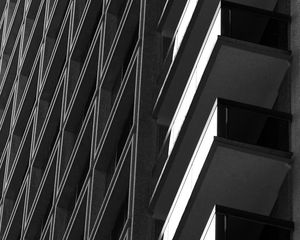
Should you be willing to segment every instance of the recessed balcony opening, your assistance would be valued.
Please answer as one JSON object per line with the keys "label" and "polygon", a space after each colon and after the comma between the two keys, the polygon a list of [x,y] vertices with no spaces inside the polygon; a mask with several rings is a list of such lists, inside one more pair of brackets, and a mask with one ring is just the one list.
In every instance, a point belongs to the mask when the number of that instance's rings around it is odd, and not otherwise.
{"label": "recessed balcony opening", "polygon": [[8,166],[8,171],[9,173],[12,166],[18,150],[21,142],[21,137],[19,136],[14,134],[12,137],[11,143],[10,158]]}
{"label": "recessed balcony opening", "polygon": [[128,204],[129,206],[128,200],[129,196],[127,195],[129,194],[127,191],[127,194],[123,200],[120,207],[118,212],[110,234],[110,239],[115,240],[119,240],[123,231],[123,230],[126,225],[127,220],[128,216]]}
{"label": "recessed balcony opening", "polygon": [[[75,11],[73,33],[72,47],[73,48],[73,56],[82,63],[84,62],[87,55],[95,34],[98,28],[99,24],[102,14],[103,9],[102,8],[102,0],[91,0],[88,5],[86,5],[87,10],[85,16],[81,22],[77,22],[81,19],[76,19],[76,8]],[[80,7],[76,5],[78,4],[83,4],[83,0],[76,0],[76,4],[75,8]]]}
{"label": "recessed balcony opening", "polygon": [[25,19],[25,23],[23,29],[23,45],[22,52],[24,51],[31,33],[34,23],[34,19],[32,19],[28,17]]}
{"label": "recessed balcony opening", "polygon": [[[182,0],[165,0],[161,2],[161,6],[162,10],[158,24],[158,28],[161,32],[164,37],[172,38],[174,35],[178,38],[177,34],[183,33],[187,29],[188,25],[191,20],[193,14],[197,11],[196,8],[197,4],[202,5],[206,0],[198,0],[192,1],[186,0],[180,1]],[[285,3],[281,0],[267,0],[262,2],[260,1],[238,0],[228,0],[229,3],[236,3],[251,7],[259,8],[260,9],[275,12],[285,12],[283,8]]]}
{"label": "recessed balcony opening", "polygon": [[[43,77],[48,66],[50,59],[52,55],[53,50],[55,46],[56,39],[48,36],[47,35],[45,39],[44,52],[44,57],[43,64],[42,75]],[[63,39],[60,41],[67,41],[67,38]]]}
{"label": "recessed balcony opening", "polygon": [[28,201],[28,212],[31,211],[32,205],[38,190],[40,184],[43,176],[43,172],[41,168],[33,167],[32,166],[30,181],[30,195]]}
{"label": "recessed balcony opening", "polygon": [[275,48],[281,49],[288,50],[288,30],[290,19],[289,15],[274,13],[262,10],[233,3],[224,1],[225,2],[221,2],[221,13],[222,30],[221,35],[241,40],[259,44],[264,45]]}
{"label": "recessed balcony opening", "polygon": [[[124,234],[127,230],[129,226],[129,182],[132,148],[128,147],[125,152],[117,170],[116,171],[112,180],[108,191],[102,204],[103,206],[100,205],[97,212],[97,216],[95,224],[91,225],[92,229],[91,233],[92,239],[123,239]],[[98,162],[100,165],[101,161]]]}
{"label": "recessed balcony opening", "polygon": [[5,109],[5,114],[4,119],[1,120],[1,126],[0,133],[2,137],[1,136],[0,143],[0,152],[3,152],[5,147],[6,146],[10,131],[10,129],[12,118],[13,101],[11,97],[10,100],[9,99],[8,104]]}
{"label": "recessed balcony opening", "polygon": [[35,0],[37,1],[31,0],[27,0],[27,6],[25,7],[27,10],[27,18],[29,18],[33,20],[33,22],[36,17],[42,1],[40,0]]}
{"label": "recessed balcony opening", "polygon": [[106,193],[106,172],[99,169],[95,168],[93,172],[92,178],[93,180],[92,187],[93,185],[92,192],[91,209],[90,222],[90,230],[94,226],[96,218],[104,200]]}
{"label": "recessed balcony opening", "polygon": [[[234,102],[221,99],[217,100],[218,116],[218,121],[222,121],[224,123],[218,122],[218,136],[237,141],[253,144],[285,151],[289,151],[289,126],[290,122],[287,114],[286,120],[274,117],[269,117],[266,109],[266,115],[262,114],[257,107],[257,114],[254,109],[253,111],[247,109],[246,105],[240,105]],[[169,156],[177,139],[177,137],[186,118],[182,117],[182,124],[177,125],[175,120],[169,136]],[[263,125],[258,125],[260,121]],[[258,137],[255,133],[259,133]],[[253,123],[258,124],[253,126]]]}
{"label": "recessed balcony opening", "polygon": [[[55,40],[58,36],[65,17],[69,14],[68,12],[70,8],[68,8],[70,0],[61,1],[57,0],[56,0],[56,4],[51,20],[49,16],[48,21],[48,23],[46,27],[47,29],[48,27],[47,34],[48,36],[54,38]],[[51,3],[52,0],[50,0]]]}
{"label": "recessed balcony opening", "polygon": [[106,182],[105,191],[107,191],[109,187],[112,178],[119,164],[119,163],[122,159],[121,157],[124,151],[126,150],[125,147],[128,143],[130,137],[130,132],[132,128],[133,118],[133,106],[132,106],[127,118],[124,122],[125,123],[121,123],[122,128],[121,133],[119,136],[110,147],[112,148],[112,152],[114,152],[110,155],[110,159],[106,159],[108,165],[106,171]]}
{"label": "recessed balcony opening", "polygon": [[119,91],[123,81],[128,77],[129,71],[131,71],[132,65],[135,62],[137,53],[137,46],[139,35],[138,30],[138,26],[136,26],[135,30],[132,36],[130,36],[131,40],[128,44],[121,49],[121,46],[117,48],[112,57],[110,64],[107,69],[103,80],[101,84],[102,88],[111,92],[111,102],[113,103],[115,100]]}
{"label": "recessed balcony opening", "polygon": [[[130,7],[132,1],[130,0],[120,0],[122,1],[115,0],[111,0],[108,9],[106,24],[105,45],[105,49],[110,49],[115,37],[117,32],[120,27],[120,23],[122,19],[127,17],[127,13],[125,16],[124,14],[126,9]],[[106,57],[109,51],[105,51],[105,55],[104,59],[106,59]]]}
{"label": "recessed balcony opening", "polygon": [[[100,36],[102,35],[97,35],[92,44],[93,45],[86,46],[87,42],[81,44],[77,42],[74,50],[71,55],[71,58],[69,66],[69,74],[67,96],[67,109],[69,109],[70,103],[76,92],[78,94],[78,88],[82,88],[86,84],[85,81],[90,81],[96,85],[98,70],[98,64],[100,41]],[[93,90],[96,88],[93,84]],[[93,95],[94,91],[91,94]]]}
{"label": "recessed balcony opening", "polygon": [[[4,33],[4,27],[5,23],[4,25],[4,20],[3,17],[1,21],[0,19],[0,49],[2,50],[3,39]],[[0,7],[1,8],[1,5]],[[1,12],[1,9],[0,10]]]}
{"label": "recessed balcony opening", "polygon": [[36,128],[36,134],[35,138],[38,139],[39,137],[40,132],[46,118],[50,104],[49,102],[42,99],[40,99],[38,106],[38,116]]}
{"label": "recessed balcony opening", "polygon": [[3,82],[4,75],[6,71],[10,58],[10,56],[5,54],[3,54],[3,56],[1,58],[1,64],[0,75],[1,81],[0,79],[0,84],[3,84],[4,80]]}
{"label": "recessed balcony opening", "polygon": [[[60,178],[63,176],[65,169],[69,162],[70,158],[81,140],[82,134],[86,135],[88,132],[90,138],[92,133],[89,133],[91,130],[94,111],[94,102],[93,100],[96,83],[96,78],[86,78],[84,76],[74,101],[67,114],[67,121],[64,129],[61,167]],[[91,76],[88,74],[93,74],[93,71],[91,71],[85,76]],[[86,125],[88,125],[88,129],[87,131]]]}
{"label": "recessed balcony opening", "polygon": [[17,131],[22,133],[25,128],[27,122],[31,113],[32,108],[34,103],[35,103],[37,91],[37,87],[39,78],[39,66],[40,60],[38,56],[31,70],[31,72],[29,76],[23,75],[22,69],[19,79],[17,88],[18,92],[16,102],[16,121],[17,121],[16,125],[18,125],[18,129]]}
{"label": "recessed balcony opening", "polygon": [[40,134],[43,129],[48,122],[49,120],[49,115],[52,119],[51,120],[57,122],[56,123],[55,127],[58,127],[58,131],[59,129],[59,123],[56,121],[60,121],[61,114],[61,110],[62,92],[63,87],[62,86],[62,82],[64,81],[65,75],[62,74],[59,80],[53,81],[47,81],[42,90],[42,91],[38,105],[38,108],[36,124],[36,129],[35,138],[37,142],[40,137]]}
{"label": "recessed balcony opening", "polygon": [[23,186],[20,192],[16,198],[15,202],[13,202],[7,197],[5,198],[4,205],[2,221],[2,226],[0,235],[4,238],[2,239],[10,239],[15,240],[20,239],[23,220],[24,205],[26,192],[25,190],[24,183]]}
{"label": "recessed balcony opening", "polygon": [[119,24],[122,18],[126,8],[127,4],[130,3],[130,0],[125,0],[119,1],[115,0],[111,0],[109,6],[108,10],[110,14],[112,14],[116,16],[118,23]]}
{"label": "recessed balcony opening", "polygon": [[233,240],[242,239],[249,240],[247,239],[256,240],[267,240],[271,239],[278,240],[287,240],[291,239],[293,228],[293,223],[279,219],[275,219],[271,217],[260,215],[238,210],[221,206],[215,206],[209,218],[207,221],[205,229],[201,235],[199,235],[198,239],[205,240],[217,240],[228,239]]}
{"label": "recessed balcony opening", "polygon": [[[67,52],[66,50],[69,46],[68,41],[69,36],[70,20],[70,15],[71,10],[68,8],[61,18],[58,26],[52,23],[47,31],[44,46],[44,56],[42,76],[44,79],[46,74],[50,75],[52,71],[59,75],[64,65]],[[56,67],[52,68],[53,64]],[[50,79],[52,77],[54,76],[50,76]],[[47,75],[46,78],[49,78]],[[66,2],[68,1],[63,1]]]}
{"label": "recessed balcony opening", "polygon": [[[77,0],[75,3],[74,18],[73,16],[74,21],[73,30],[73,40],[78,34],[82,35],[80,38],[83,36],[88,43],[87,43],[88,47],[91,43],[92,39],[92,37],[97,29],[100,20],[102,15],[103,7],[103,1],[95,0],[91,0],[88,4],[88,0],[81,1],[83,0]],[[85,15],[84,16],[83,20],[81,20],[83,15]]]}
{"label": "recessed balcony opening", "polygon": [[20,47],[19,41],[17,41],[14,48],[13,53],[13,54],[10,58],[8,63],[8,67],[5,71],[3,76],[1,80],[2,81],[0,87],[1,91],[0,98],[0,109],[4,109],[7,103],[9,98],[12,93],[11,93],[17,78],[18,59],[19,51],[19,45]]}
{"label": "recessed balcony opening", "polygon": [[[71,171],[70,175],[75,174],[77,179],[70,179],[71,184],[77,199],[89,168],[91,147],[92,141],[93,119],[93,111],[90,111],[82,127],[78,136],[74,137],[74,134],[65,129],[63,139],[62,155],[61,160],[59,179],[59,184],[61,185],[63,181],[64,177],[71,178],[65,173]],[[75,180],[76,184],[72,184]],[[81,178],[79,173],[83,176]],[[76,187],[76,191],[74,190]]]}
{"label": "recessed balcony opening", "polygon": [[[16,10],[17,5],[17,1],[8,1],[7,15],[7,19],[6,21],[7,25],[6,30],[8,29],[11,23],[11,21],[13,17]],[[7,35],[7,32],[6,33]]]}
{"label": "recessed balcony opening", "polygon": [[0,15],[1,17],[5,9],[6,3],[6,1],[0,1]]}
{"label": "recessed balcony opening", "polygon": [[[135,84],[137,70],[137,66],[136,62],[137,58],[137,52],[130,49],[125,57],[126,60],[122,63],[121,72],[116,76],[114,72],[114,77],[112,78],[111,74],[107,73],[102,82],[101,87],[98,109],[97,139],[96,144],[97,152],[103,142],[107,134],[111,138],[110,133],[107,133],[107,131],[112,131],[118,134],[121,129],[126,118],[131,110],[130,110],[133,105]],[[136,49],[136,43],[132,45],[134,45],[134,49]],[[111,71],[116,68],[110,68]],[[117,122],[120,122],[119,127]]]}
{"label": "recessed balcony opening", "polygon": [[[49,117],[43,129],[43,133],[34,154],[31,166],[30,192],[28,200],[28,213],[32,209],[35,202],[36,196],[40,192],[39,189],[44,183],[45,176],[47,176],[50,164],[55,165],[57,154],[57,144],[58,140],[57,139],[59,131],[60,117],[56,114],[50,114],[53,115]],[[55,172],[55,166],[53,172],[53,177]]]}
{"label": "recessed balcony opening", "polygon": [[[57,38],[50,35],[48,31],[44,48],[44,57],[41,86],[45,88],[50,88],[53,92],[61,75],[65,66],[66,59],[67,55],[68,41],[69,34],[70,18],[68,14],[64,20]],[[53,45],[53,41],[55,41],[55,46],[51,49]]]}
{"label": "recessed balcony opening", "polygon": [[74,2],[74,8],[73,13],[74,11],[73,18],[73,35],[74,37],[77,29],[82,16],[85,10],[88,0],[77,0],[75,1]]}
{"label": "recessed balcony opening", "polygon": [[[68,225],[70,226],[66,232],[65,231],[64,238],[66,239],[83,240],[85,235],[86,219],[87,201],[87,192],[89,191],[86,191],[86,193],[84,197],[82,199],[79,206],[74,212],[73,217],[74,221],[73,219],[73,223]],[[58,222],[61,220],[57,220]],[[60,227],[58,226],[57,226],[58,228]]]}
{"label": "recessed balcony opening", "polygon": [[22,53],[22,60],[23,68],[26,72],[26,76],[29,76],[31,68],[32,65],[39,48],[42,39],[44,28],[45,5],[45,0],[40,7],[35,18],[35,20],[28,18],[26,18],[24,29],[24,39]]}
{"label": "recessed balcony opening", "polygon": [[91,130],[86,130],[86,126],[85,122],[88,121],[88,128],[90,129],[92,126],[91,122],[93,117],[91,116],[93,115],[89,115],[87,121],[85,115],[81,115],[83,116],[80,116],[79,121],[73,122],[74,118],[69,118],[73,120],[72,121],[68,121],[66,126],[64,130],[63,141],[62,157],[61,168],[60,177],[62,177],[67,166],[70,160],[70,159],[78,141],[82,141],[81,138],[82,133],[80,132],[85,131],[84,136],[88,133],[86,133],[87,131],[90,135],[89,131]]}
{"label": "recessed balcony opening", "polygon": [[[173,239],[176,235],[176,228],[181,229],[181,222],[185,220],[186,210],[192,208],[200,216],[197,221],[189,223],[201,232],[204,227],[203,219],[209,216],[208,210],[217,203],[261,214],[270,214],[275,203],[282,183],[290,168],[289,137],[289,132],[291,117],[287,114],[222,99],[218,99],[213,108],[203,131],[199,136],[191,159],[187,158],[187,154],[183,153],[181,161],[174,161],[165,166],[152,197],[152,202],[154,206],[154,215],[159,218],[164,219],[166,209],[168,212],[163,230],[167,239]],[[187,119],[182,130],[187,134],[197,131],[197,124],[192,126],[189,122],[189,128],[185,128]],[[195,239],[188,237],[191,231],[187,229],[179,239]],[[181,146],[175,149],[179,153],[183,150]],[[181,169],[186,169],[185,173],[181,174]],[[176,195],[171,194],[175,189]]]}
{"label": "recessed balcony opening", "polygon": [[[35,143],[35,148],[40,148],[39,144],[46,148],[48,150],[44,154],[47,152],[50,154],[50,150],[51,151],[60,129],[61,115],[61,109],[63,86],[60,84],[57,89],[53,98],[51,102],[46,101],[46,100],[41,98],[39,102],[36,122]],[[44,144],[45,146],[41,145]]]}
{"label": "recessed balcony opening", "polygon": [[[35,216],[37,214],[35,208],[37,201],[43,201],[47,198],[48,203],[52,203],[52,198],[54,186],[54,178],[57,159],[57,147],[55,147],[50,156],[48,161],[45,166],[38,166],[35,160],[31,170],[31,175],[29,183],[30,183],[30,191],[28,199],[28,204],[27,217],[28,219],[32,218],[41,217],[43,216]],[[43,224],[45,224],[47,219],[48,215],[43,217]],[[50,210],[48,205],[47,206],[43,206],[45,212],[47,212],[46,209]],[[45,194],[49,194],[50,195],[45,198]],[[40,195],[43,194],[44,198]],[[38,220],[42,220],[41,218]],[[35,228],[35,226],[32,227]],[[51,209],[51,204],[50,207]]]}
{"label": "recessed balcony opening", "polygon": [[8,55],[10,55],[14,46],[16,40],[18,35],[19,31],[23,18],[25,1],[19,1],[16,12],[15,13],[11,24],[8,26],[7,31],[7,35],[5,43],[4,53]]}
{"label": "recessed balcony opening", "polygon": [[47,222],[42,231],[41,238],[39,239],[44,240],[49,240],[50,238],[52,227],[52,217],[49,221],[48,219]]}
{"label": "recessed balcony opening", "polygon": [[57,0],[48,0],[49,3],[47,4],[49,5],[48,10],[48,19],[52,13],[53,9],[53,6],[55,8],[54,4],[55,2],[56,4]]}
{"label": "recessed balcony opening", "polygon": [[101,88],[99,92],[98,102],[98,106],[97,129],[97,133],[96,146],[98,146],[98,144],[101,138],[108,120],[110,115],[110,114],[113,104],[111,91]]}
{"label": "recessed balcony opening", "polygon": [[[54,190],[55,178],[57,159],[57,152],[53,154],[44,174],[34,167],[33,166],[32,171],[30,188],[34,188],[35,189],[30,189],[29,200],[33,199],[31,204],[28,208],[28,214],[27,219],[28,223],[25,232],[25,239],[40,239],[42,235],[45,226],[49,217],[50,212],[53,205],[53,195],[55,194]],[[37,193],[32,195],[32,192]],[[38,178],[36,179],[32,179],[33,178]]]}
{"label": "recessed balcony opening", "polygon": [[[85,198],[87,190],[87,179],[90,165],[91,147],[91,141],[92,121],[90,120],[85,130],[84,134],[78,147],[74,153],[72,158],[66,168],[67,173],[64,174],[62,179],[59,183],[59,195],[58,206],[57,210],[56,217],[61,218],[55,223],[59,223],[55,231],[55,236],[57,235],[56,239],[62,239],[65,232],[67,228],[71,225],[73,216],[75,215],[82,202],[82,198]],[[65,169],[60,168],[60,172]],[[87,200],[83,200],[85,205]]]}
{"label": "recessed balcony opening", "polygon": [[7,159],[7,173],[9,184],[9,188],[10,190],[15,189],[19,189],[21,185],[29,164],[30,152],[31,148],[32,128],[32,121],[30,121],[27,126],[25,131],[24,136],[20,137],[14,134],[12,137],[11,147],[9,159]]}
{"label": "recessed balcony opening", "polygon": [[101,84],[101,88],[99,100],[98,114],[97,137],[97,144],[102,136],[102,135],[110,115],[113,108],[117,105],[124,88],[128,88],[128,85],[132,85],[135,80],[137,67],[136,62],[137,57],[136,46],[137,42],[135,40],[127,51],[127,53],[122,62],[118,68],[117,75],[112,79],[108,73]]}
{"label": "recessed balcony opening", "polygon": [[4,183],[5,177],[5,165],[6,155],[5,153],[3,158],[2,156],[2,159],[0,161],[0,191],[2,195]]}
{"label": "recessed balcony opening", "polygon": [[[116,181],[121,181],[117,179],[121,172],[122,172],[126,169],[127,172],[130,162],[130,155],[132,150],[131,145],[127,145],[117,166],[116,166],[112,175],[108,171],[110,170],[105,170],[101,164],[99,160],[95,166],[93,178],[93,188],[92,197],[90,227],[93,228],[98,215],[104,211],[105,209],[103,205],[105,200],[107,201],[107,199],[111,191],[114,191],[115,187]],[[111,231],[117,235],[121,232],[124,225],[124,222],[127,218],[127,213],[128,199],[128,195],[123,201],[120,213],[123,217],[119,218],[120,222],[115,225],[115,231]],[[116,191],[119,191],[121,189],[116,188]],[[120,191],[126,190],[125,188]],[[126,183],[127,179],[126,181],[121,184]],[[124,218],[126,214],[126,219]],[[118,202],[118,204],[122,202]]]}
{"label": "recessed balcony opening", "polygon": [[[131,0],[124,0],[120,1],[112,0],[109,5],[105,28],[104,50],[103,57],[104,69],[108,68],[112,66],[116,66],[121,65],[129,50],[139,37],[139,15],[138,11],[139,7],[139,3]],[[118,73],[112,73],[112,79]],[[121,19],[119,16],[122,13]],[[121,13],[116,12],[121,11]]]}
{"label": "recessed balcony opening", "polygon": [[63,239],[64,234],[68,223],[68,221],[69,215],[72,213],[69,213],[68,209],[62,208],[58,206],[56,208],[56,217],[54,234],[53,234],[55,238],[53,239]]}
{"label": "recessed balcony opening", "polygon": [[[23,183],[24,185],[24,177],[27,170],[28,164],[29,156],[25,156],[22,160],[26,161],[24,162],[26,163],[21,163],[21,161],[18,162],[18,165],[16,169],[16,174],[15,172],[12,177],[11,175],[9,181],[8,185],[9,184],[5,191],[7,200],[13,202],[11,203],[15,203],[17,199],[18,194],[22,186]],[[26,153],[25,149],[22,153]],[[24,169],[20,169],[20,167],[24,167]],[[21,174],[21,178],[20,176]]]}
{"label": "recessed balcony opening", "polygon": [[131,136],[131,132],[133,127],[133,123],[134,93],[134,89],[130,89],[129,86],[134,86],[134,82],[129,83],[125,88],[124,92],[122,96],[119,104],[116,108],[114,114],[112,115],[111,120],[107,125],[105,133],[102,137],[102,141],[100,141],[100,154],[99,159],[102,159],[101,168],[106,171],[107,169],[111,169],[109,172],[113,173],[116,166],[117,166],[123,151],[124,146],[126,145],[128,140]]}

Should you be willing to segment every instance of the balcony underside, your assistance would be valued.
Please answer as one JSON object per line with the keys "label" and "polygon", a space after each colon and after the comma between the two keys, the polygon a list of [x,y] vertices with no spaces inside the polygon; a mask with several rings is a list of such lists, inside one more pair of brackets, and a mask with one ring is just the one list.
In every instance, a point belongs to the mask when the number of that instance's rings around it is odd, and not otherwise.
{"label": "balcony underside", "polygon": [[[203,92],[204,98],[213,97],[213,102],[216,96],[268,108],[272,108],[281,83],[290,64],[290,52],[248,42],[222,36],[219,36],[203,76],[199,85]],[[177,107],[184,89],[195,60],[193,50],[197,43],[193,43],[186,47],[186,52],[182,53],[181,48],[178,53],[180,60],[175,60],[167,76],[154,108],[154,114],[160,124],[169,125]]]}
{"label": "balcony underside", "polygon": [[199,85],[198,104],[210,105],[208,111],[210,110],[216,97],[219,97],[267,108],[272,108],[277,97],[279,88],[282,81],[290,64],[289,60],[290,56],[286,51],[274,49],[256,44],[220,36],[218,39],[206,69]]}
{"label": "balcony underside", "polygon": [[[260,214],[269,214],[277,197],[278,191],[290,167],[290,161],[291,153],[271,149],[229,140],[222,138],[216,136],[196,184],[196,189],[201,187],[201,192],[203,199],[201,200],[205,210],[211,209],[214,204],[220,204]],[[178,161],[167,166],[168,175],[166,174],[161,176],[160,181],[151,199],[150,206],[154,217],[160,219],[166,219],[167,215],[174,200],[177,191],[183,176],[181,175],[182,169],[186,169],[186,161]]]}
{"label": "balcony underside", "polygon": [[269,215],[277,198],[280,187],[290,167],[289,153],[267,152],[266,149],[219,138],[215,138],[203,168],[199,176],[190,199],[180,223],[175,234],[174,239],[199,239],[210,215],[211,210],[215,204],[221,204],[226,206],[264,215]]}
{"label": "balcony underside", "polygon": [[[150,205],[157,217],[164,219],[166,216],[177,191],[178,187],[188,165],[216,98],[218,97],[258,106],[268,108],[272,108],[278,94],[278,90],[286,72],[289,66],[289,56],[284,51],[271,49],[263,46],[224,37],[219,37],[207,67],[198,88],[184,123],[174,146],[173,150],[166,161],[165,165],[152,197]],[[163,109],[167,110],[166,101],[170,105],[172,101],[171,94],[164,102]],[[166,202],[162,199],[168,199]]]}

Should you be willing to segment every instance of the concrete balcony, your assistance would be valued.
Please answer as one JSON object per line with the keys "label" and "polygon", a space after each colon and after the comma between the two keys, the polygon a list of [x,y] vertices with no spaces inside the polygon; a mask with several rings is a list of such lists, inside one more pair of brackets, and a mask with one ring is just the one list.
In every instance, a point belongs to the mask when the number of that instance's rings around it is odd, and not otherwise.
{"label": "concrete balcony", "polygon": [[216,96],[227,98],[264,107],[271,108],[276,98],[278,89],[290,64],[290,53],[287,40],[290,17],[259,8],[239,4],[227,1],[213,0],[202,0],[190,7],[186,7],[188,11],[184,13],[171,42],[160,77],[158,81],[163,83],[156,101],[153,112],[159,124],[169,126],[184,95],[191,83],[202,90],[203,105],[208,106],[206,113],[211,108]]}
{"label": "concrete balcony", "polygon": [[[154,217],[165,221],[165,229],[172,232],[167,239],[173,239],[175,231],[180,223],[181,219],[185,219],[185,209],[196,208],[192,212],[199,217],[197,221],[193,220],[189,224],[196,224],[197,229],[202,232],[211,210],[215,204],[220,204],[235,208],[260,214],[269,215],[278,196],[279,190],[291,166],[291,155],[289,151],[289,131],[291,118],[289,114],[277,112],[263,108],[222,99],[217,99],[210,112],[207,122],[203,128],[198,127],[202,115],[195,112],[199,105],[197,92],[182,127],[171,153],[166,159],[155,188],[153,192],[150,204]],[[183,235],[183,239],[195,239]],[[191,206],[190,201],[194,202]]]}
{"label": "concrete balcony", "polygon": [[[226,1],[203,1],[197,3],[188,25],[186,30],[178,31],[174,38],[170,48],[169,56],[173,62],[167,70],[162,87],[154,108],[154,114],[157,118],[158,123],[168,128],[167,133],[158,158],[159,163],[153,171],[158,180],[150,202],[150,206],[156,218],[165,219],[190,160],[192,158],[215,101],[218,97],[271,109],[277,97],[279,88],[290,65],[291,54],[288,48],[287,34],[290,17],[285,15],[271,12],[267,10]],[[219,138],[215,144],[222,142]]]}

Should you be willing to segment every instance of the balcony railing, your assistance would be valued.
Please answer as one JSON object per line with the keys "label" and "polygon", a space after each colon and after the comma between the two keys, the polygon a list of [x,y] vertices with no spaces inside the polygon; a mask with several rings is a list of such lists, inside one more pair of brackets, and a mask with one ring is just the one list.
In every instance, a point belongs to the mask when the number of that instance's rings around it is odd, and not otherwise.
{"label": "balcony railing", "polygon": [[292,117],[288,114],[276,112],[253,106],[242,104],[235,102],[222,99],[219,99],[217,104],[218,124],[218,136],[232,140],[265,147],[283,151],[289,151],[289,133],[291,118]]}
{"label": "balcony railing", "polygon": [[[198,56],[175,113],[171,122],[169,132],[170,138],[168,152],[170,154],[175,143],[194,96],[202,77],[210,58],[212,52],[219,35],[277,48],[288,49],[288,26],[290,19],[288,16],[282,14],[278,14],[263,10],[224,1],[221,1],[217,8],[204,42],[199,52]],[[181,44],[196,5],[188,2],[185,11],[175,34],[171,48],[173,48],[173,59],[174,59]],[[193,2],[197,1],[189,1]]]}
{"label": "balcony railing", "polygon": [[222,35],[225,36],[241,40],[246,41],[284,50],[288,50],[288,29],[290,18],[288,15],[272,12],[256,8],[237,4],[231,2],[223,1],[221,2],[222,20]]}
{"label": "balcony railing", "polygon": [[241,211],[229,208],[219,206],[215,206],[208,221],[205,229],[200,239],[201,240],[236,240],[240,239],[263,240],[291,240],[291,232],[293,228],[293,224],[290,222],[259,215]]}
{"label": "balcony railing", "polygon": [[167,217],[159,239],[169,240],[173,239],[176,230],[187,205],[203,166],[205,162],[213,142],[216,136],[231,140],[262,147],[266,147],[278,150],[289,151],[289,132],[291,117],[289,114],[281,113],[249,105],[244,104],[218,98],[211,112],[205,127],[199,139],[190,162]]}

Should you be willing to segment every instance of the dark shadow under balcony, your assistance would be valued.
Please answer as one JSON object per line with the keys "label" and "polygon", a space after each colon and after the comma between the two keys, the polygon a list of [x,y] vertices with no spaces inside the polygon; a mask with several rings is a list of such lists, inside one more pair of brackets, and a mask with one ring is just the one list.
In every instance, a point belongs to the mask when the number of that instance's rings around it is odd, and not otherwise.
{"label": "dark shadow under balcony", "polygon": [[[179,220],[193,190],[198,192],[192,196],[199,202],[199,213],[204,216],[209,215],[209,211],[216,203],[261,214],[270,214],[278,195],[281,185],[290,169],[291,157],[289,150],[289,132],[291,116],[287,114],[249,105],[222,99],[217,100],[212,109],[203,131],[199,126],[199,118],[204,117],[195,111],[198,107],[197,93],[179,133],[175,126],[171,130],[159,158],[163,158],[164,166],[155,172],[159,177],[151,199],[150,206],[155,217],[163,220],[171,218],[172,213],[176,211]],[[195,222],[200,230],[204,225],[200,220]],[[173,211],[178,205],[180,210]],[[173,147],[170,152],[170,145]],[[182,239],[191,239],[187,237]]]}

